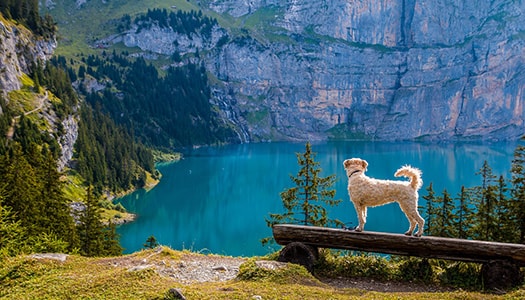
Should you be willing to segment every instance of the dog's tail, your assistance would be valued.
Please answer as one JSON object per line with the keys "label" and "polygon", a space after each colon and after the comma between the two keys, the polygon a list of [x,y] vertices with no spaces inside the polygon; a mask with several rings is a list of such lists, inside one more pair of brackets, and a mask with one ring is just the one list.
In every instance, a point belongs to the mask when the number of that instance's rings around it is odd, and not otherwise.
{"label": "dog's tail", "polygon": [[394,175],[395,176],[397,177],[404,176],[410,179],[410,183],[412,187],[413,188],[417,191],[418,190],[422,187],[423,183],[421,176],[422,172],[419,169],[406,165],[398,169]]}

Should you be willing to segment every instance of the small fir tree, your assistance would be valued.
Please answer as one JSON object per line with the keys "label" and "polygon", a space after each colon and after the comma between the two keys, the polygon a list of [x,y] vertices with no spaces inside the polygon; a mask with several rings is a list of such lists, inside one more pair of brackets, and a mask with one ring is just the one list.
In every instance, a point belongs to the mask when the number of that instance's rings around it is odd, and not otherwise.
{"label": "small fir tree", "polygon": [[472,217],[473,213],[470,204],[470,200],[468,190],[463,185],[459,194],[458,195],[457,201],[459,204],[456,214],[457,216],[457,237],[461,239],[466,239],[470,237],[471,231]]}
{"label": "small fir tree", "polygon": [[521,145],[518,145],[515,150],[511,168],[511,182],[512,184],[510,194],[511,194],[512,202],[510,200],[508,205],[510,213],[510,215],[514,217],[514,227],[516,234],[514,242],[525,244],[525,146]]}
{"label": "small fir tree", "polygon": [[[312,152],[311,144],[307,141],[305,153],[296,153],[298,164],[301,168],[296,176],[289,175],[295,186],[279,193],[285,210],[285,214],[270,214],[270,218],[266,220],[268,226],[271,227],[276,224],[288,223],[317,226],[343,226],[342,222],[336,219],[330,219],[325,206],[337,206],[342,200],[338,199],[334,199],[336,190],[332,188],[336,180],[336,175],[330,175],[326,177],[320,177],[321,170],[319,162],[315,161],[316,152]],[[262,241],[264,245],[271,240],[271,238],[267,238]]]}
{"label": "small fir tree", "polygon": [[86,198],[84,202],[84,210],[80,212],[79,223],[77,230],[80,242],[80,253],[85,256],[99,256],[103,251],[103,225],[101,221],[101,215],[98,200],[93,192],[93,187],[90,185],[87,189]]}
{"label": "small fir tree", "polygon": [[119,242],[119,237],[116,231],[116,226],[111,222],[105,227],[102,221],[98,198],[94,195],[92,186],[90,185],[87,190],[86,198],[84,202],[85,206],[84,211],[80,212],[78,229],[77,229],[80,242],[80,254],[87,256],[114,256],[122,254],[122,248]]}
{"label": "small fir tree", "polygon": [[498,187],[495,183],[497,177],[493,174],[492,170],[487,161],[484,161],[483,166],[476,174],[482,176],[482,185],[473,189],[475,202],[477,209],[475,226],[473,228],[474,238],[482,240],[493,241],[495,232],[497,231],[498,224],[495,215],[495,207],[497,207],[498,195],[497,191]]}
{"label": "small fir tree", "polygon": [[447,190],[445,189],[442,194],[441,201],[441,215],[440,213],[442,219],[439,221],[440,225],[439,236],[444,237],[456,237],[456,215],[454,214],[455,208],[454,202]]}
{"label": "small fir tree", "polygon": [[123,248],[120,244],[119,240],[119,236],[116,231],[116,225],[110,220],[108,220],[108,226],[103,229],[103,250],[101,254],[103,256],[117,256],[122,255]]}
{"label": "small fir tree", "polygon": [[516,238],[515,221],[515,216],[511,214],[512,199],[508,195],[509,190],[507,181],[501,174],[498,180],[497,192],[498,194],[497,205],[495,209],[496,224],[497,226],[494,237],[496,241],[501,242],[509,242],[511,243],[516,242]]}
{"label": "small fir tree", "polygon": [[429,235],[434,235],[435,231],[436,226],[437,228],[436,220],[436,216],[435,203],[436,199],[434,190],[433,189],[433,184],[432,181],[426,189],[427,193],[428,194],[421,197],[426,201],[425,213],[426,217],[425,227],[425,232]]}
{"label": "small fir tree", "polygon": [[153,249],[159,246],[159,244],[156,239],[153,235],[152,235],[148,237],[146,241],[143,245],[144,248],[147,249]]}

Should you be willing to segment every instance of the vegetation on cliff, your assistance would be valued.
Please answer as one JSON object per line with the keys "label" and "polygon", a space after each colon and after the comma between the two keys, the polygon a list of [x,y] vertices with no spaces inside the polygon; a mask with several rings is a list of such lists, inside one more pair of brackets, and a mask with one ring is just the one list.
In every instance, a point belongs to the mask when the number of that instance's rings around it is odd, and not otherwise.
{"label": "vegetation on cliff", "polygon": [[20,22],[37,34],[43,37],[48,38],[53,37],[57,31],[56,25],[52,17],[47,14],[43,17],[40,16],[39,9],[39,0],[4,0],[0,2],[0,13],[1,13],[8,18],[16,20]]}
{"label": "vegetation on cliff", "polygon": [[104,52],[102,56],[89,55],[85,60],[87,67],[79,66],[78,77],[81,82],[88,82],[93,79],[99,82],[106,82],[105,86],[98,91],[90,90],[81,84],[79,89],[81,93],[85,94],[86,102],[96,109],[107,114],[118,124],[132,130],[135,138],[150,146],[167,149],[207,144],[217,144],[233,140],[233,131],[220,121],[209,101],[211,94],[206,71],[203,67],[191,63],[184,66],[168,68],[162,75],[152,64],[148,63],[142,58],[132,59],[114,52],[110,54]]}
{"label": "vegetation on cliff", "polygon": [[[146,147],[133,143],[132,136],[116,135],[121,132],[113,122],[100,122],[101,128],[109,133],[92,139],[106,146],[110,144],[127,146],[113,151],[99,151],[92,155],[77,158],[72,166],[85,165],[87,158],[93,158],[97,162],[103,162],[101,169],[97,169],[96,176],[106,175],[97,181],[87,176],[83,177],[79,189],[84,191],[75,197],[68,197],[65,186],[69,181],[58,168],[57,162],[62,153],[58,140],[65,132],[63,121],[68,117],[76,114],[79,107],[79,99],[72,86],[67,70],[59,58],[44,63],[35,56],[29,64],[29,74],[23,74],[21,79],[22,89],[0,94],[0,257],[35,252],[49,252],[80,253],[91,256],[110,255],[120,254],[122,250],[119,245],[114,226],[108,226],[100,211],[96,209],[90,209],[90,205],[96,208],[100,206],[101,195],[109,186],[112,191],[128,190],[130,186],[139,187],[144,186],[146,179],[140,180],[146,169],[153,172],[153,156]],[[4,23],[9,27],[11,22],[29,22],[39,18],[39,14],[19,15],[11,12],[7,15],[14,15],[18,18]],[[89,109],[80,108],[81,114],[86,118],[80,120],[83,130],[94,113]],[[16,10],[19,4],[29,5],[29,1],[8,2],[2,9]],[[140,178],[131,185],[122,178],[123,173]],[[89,153],[91,144],[76,146],[80,154]],[[91,131],[80,131],[86,135],[95,134],[100,127],[90,126]],[[72,201],[85,202],[72,211]],[[91,185],[98,187],[96,193],[92,192]],[[30,38],[21,37],[21,41],[30,40]],[[89,243],[95,243],[97,247],[92,247]],[[112,167],[108,167],[108,159]],[[30,6],[24,6],[27,11]],[[108,154],[114,155],[108,158]]]}

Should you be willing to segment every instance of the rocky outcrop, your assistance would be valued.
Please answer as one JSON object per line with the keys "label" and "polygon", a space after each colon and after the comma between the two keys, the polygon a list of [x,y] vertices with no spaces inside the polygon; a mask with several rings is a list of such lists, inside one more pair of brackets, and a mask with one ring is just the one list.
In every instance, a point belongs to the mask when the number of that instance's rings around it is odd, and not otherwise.
{"label": "rocky outcrop", "polygon": [[[21,78],[23,74],[29,74],[31,65],[39,60],[43,63],[52,56],[57,45],[56,39],[46,39],[36,36],[23,26],[16,25],[10,22],[0,18],[0,90],[3,94],[4,98],[9,101],[8,93],[22,88]],[[74,116],[68,116],[62,121],[63,134],[57,139],[62,151],[58,161],[58,168],[61,172],[73,156],[73,146],[76,140],[78,128],[77,122]],[[46,121],[50,126],[49,131],[53,133],[60,132],[55,124],[57,117],[50,100],[49,100],[47,90],[38,107],[27,113],[38,113],[40,118]]]}
{"label": "rocky outcrop", "polygon": [[62,121],[63,130],[64,134],[58,138],[58,142],[61,148],[61,155],[58,160],[58,170],[61,171],[66,167],[73,157],[74,151],[74,145],[77,139],[78,135],[78,120],[72,114]]}
{"label": "rocky outcrop", "polygon": [[[217,79],[214,103],[223,110],[223,116],[231,119],[250,140],[306,140],[325,139],[329,137],[391,140],[414,139],[442,140],[467,139],[517,139],[524,133],[525,57],[525,7],[521,3],[505,0],[484,1],[462,0],[423,1],[409,0],[336,0],[332,1],[212,0],[201,4],[221,14],[228,14],[250,24],[239,33],[229,33],[228,39],[202,40],[190,39],[153,29],[124,37],[126,45],[161,54],[168,54],[173,51],[190,52],[194,49],[206,50],[201,57],[209,70]],[[175,39],[179,44],[168,43]],[[224,36],[224,31],[215,29]]]}
{"label": "rocky outcrop", "polygon": [[47,40],[37,37],[24,27],[15,25],[8,21],[0,19],[0,90],[3,90],[4,95],[13,90],[17,90],[21,88],[20,76],[24,73],[28,73],[30,65],[39,59],[44,61],[51,57],[57,45],[55,39]]}

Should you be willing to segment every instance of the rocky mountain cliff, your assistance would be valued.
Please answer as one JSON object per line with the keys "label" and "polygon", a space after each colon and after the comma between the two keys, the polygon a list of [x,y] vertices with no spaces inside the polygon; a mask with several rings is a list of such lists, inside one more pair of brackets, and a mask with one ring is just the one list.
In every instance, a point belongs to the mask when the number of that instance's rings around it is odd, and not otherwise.
{"label": "rocky mountain cliff", "polygon": [[[56,37],[46,38],[36,35],[25,27],[6,20],[0,16],[0,92],[5,100],[9,103],[10,99],[9,92],[16,91],[23,89],[21,77],[25,74],[29,74],[31,66],[39,61],[43,63],[52,57],[57,46]],[[34,95],[27,97],[34,98],[40,98],[41,100],[36,101],[37,107],[27,107],[27,109],[39,114],[39,118],[44,119],[49,127],[47,130],[51,136],[57,136],[57,141],[61,148],[61,155],[58,160],[58,167],[61,171],[71,159],[73,155],[73,146],[77,137],[78,126],[77,121],[74,116],[66,116],[61,123],[62,130],[58,129],[55,123],[58,119],[55,111],[46,91],[44,96],[34,91]],[[3,109],[0,106],[0,115]],[[26,111],[23,113],[27,114],[30,112]]]}
{"label": "rocky mountain cliff", "polygon": [[21,87],[20,77],[25,73],[29,73],[30,65],[38,60],[45,61],[51,57],[57,45],[56,39],[45,39],[36,36],[26,28],[22,26],[17,26],[10,22],[3,20],[0,16],[0,89],[5,95],[9,92],[15,90],[19,90]]}
{"label": "rocky mountain cliff", "polygon": [[184,38],[171,33],[167,34],[154,26],[147,30],[128,30],[118,39],[131,47],[137,46],[147,53],[166,54],[178,51],[183,54],[200,52],[200,56],[207,68],[217,79],[213,101],[222,111],[224,116],[237,125],[241,140],[312,140],[333,137],[390,140],[414,139],[429,140],[482,139],[494,140],[519,138],[524,133],[525,33],[525,4],[520,1],[498,0],[488,1],[460,0],[420,1],[412,0],[335,0],[331,1],[210,0],[198,2],[202,10],[218,13],[226,20],[233,19],[241,28],[228,28],[228,22],[220,21],[210,38],[199,36]]}
{"label": "rocky mountain cliff", "polygon": [[[340,125],[342,133],[379,139],[404,139],[429,138],[434,139],[483,138],[487,139],[516,138],[523,134],[524,66],[524,4],[516,1],[422,1],[408,0],[388,1],[374,0],[360,1],[336,0],[332,1],[290,1],[274,9],[279,12],[272,24],[287,31],[295,41],[289,44],[272,42],[264,45],[253,41],[245,45],[229,44],[210,58],[210,69],[239,93],[257,97],[264,94],[263,108],[269,111],[267,119],[270,124],[286,136],[303,138],[311,134],[322,137],[325,130]],[[210,8],[237,16],[247,14],[268,5],[265,1],[258,5],[252,1],[212,1]],[[313,41],[306,39],[313,36]]]}

